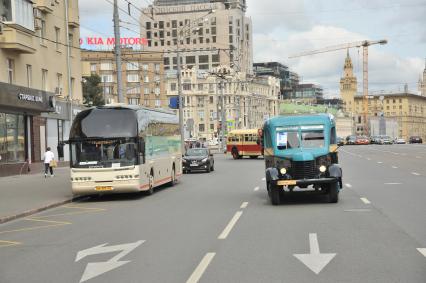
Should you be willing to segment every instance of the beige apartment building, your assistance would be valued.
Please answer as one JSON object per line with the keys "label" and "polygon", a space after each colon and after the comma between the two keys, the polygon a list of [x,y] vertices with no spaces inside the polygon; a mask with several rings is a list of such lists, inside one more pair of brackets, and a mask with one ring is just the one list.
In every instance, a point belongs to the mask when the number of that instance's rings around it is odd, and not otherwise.
{"label": "beige apartment building", "polygon": [[[218,136],[218,129],[220,129],[221,117],[220,99],[222,91],[220,86],[223,85],[224,105],[227,126],[227,130],[240,129],[257,128],[261,127],[267,118],[278,115],[280,84],[279,79],[272,77],[260,77],[247,81],[244,76],[235,73],[231,75],[222,83],[218,77],[203,70],[191,69],[185,68],[182,72],[182,82],[184,107],[183,108],[185,128],[186,132],[185,136],[205,140],[210,140]],[[176,72],[168,72],[167,96],[172,97],[178,97]]]}
{"label": "beige apartment building", "polygon": [[[82,101],[80,53],[79,48],[79,18],[78,1],[12,0],[0,1],[0,175],[13,174],[24,167],[23,173],[27,171],[28,163],[39,162],[47,146],[52,147],[56,154],[56,148],[59,142],[67,139],[70,126],[70,103],[71,97],[74,104],[74,110],[78,111],[79,105]],[[69,51],[69,57],[67,45],[72,45]]]}
{"label": "beige apartment building", "polygon": [[210,70],[220,65],[229,66],[237,71],[249,74],[253,72],[252,24],[251,19],[245,16],[246,6],[245,0],[196,0],[156,0],[154,4],[144,9],[141,18],[141,36],[147,39],[146,51],[165,51],[164,64],[166,69],[177,69],[177,49],[181,50],[181,63],[187,68],[194,67],[198,70]]}
{"label": "beige apartment building", "polygon": [[[163,56],[159,53],[148,53],[130,49],[129,47],[122,50],[122,69],[123,93],[127,104],[134,105],[141,105],[152,108],[168,108],[168,102],[165,90],[164,75]],[[82,52],[82,72],[83,78],[92,74],[96,74],[101,77],[104,100],[108,103],[118,102],[118,95],[115,58],[113,51],[94,51],[86,50]]]}

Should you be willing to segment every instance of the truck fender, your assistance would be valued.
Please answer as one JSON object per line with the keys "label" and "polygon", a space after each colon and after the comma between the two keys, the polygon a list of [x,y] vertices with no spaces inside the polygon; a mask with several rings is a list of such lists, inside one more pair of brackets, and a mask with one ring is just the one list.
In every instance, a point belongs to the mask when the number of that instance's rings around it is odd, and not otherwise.
{"label": "truck fender", "polygon": [[330,177],[334,177],[334,178],[338,179],[341,190],[343,188],[342,175],[342,170],[339,164],[333,164],[328,168]]}
{"label": "truck fender", "polygon": [[279,173],[277,168],[267,168],[265,174],[267,183],[271,181],[274,181],[279,179]]}

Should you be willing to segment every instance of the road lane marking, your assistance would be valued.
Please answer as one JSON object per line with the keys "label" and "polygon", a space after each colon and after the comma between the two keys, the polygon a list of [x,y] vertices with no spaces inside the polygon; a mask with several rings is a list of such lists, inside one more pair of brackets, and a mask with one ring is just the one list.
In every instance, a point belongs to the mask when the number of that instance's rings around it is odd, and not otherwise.
{"label": "road lane marking", "polygon": [[383,164],[384,163],[380,161],[376,162],[379,164]]}
{"label": "road lane marking", "polygon": [[365,204],[371,204],[371,202],[366,198],[360,198],[364,203]]}
{"label": "road lane marking", "polygon": [[426,257],[426,248],[417,248],[418,251],[425,257]]}
{"label": "road lane marking", "polygon": [[420,176],[420,174],[416,172],[412,172],[412,174],[416,176]]}
{"label": "road lane marking", "polygon": [[47,225],[37,226],[33,227],[17,229],[12,230],[0,231],[0,234],[12,233],[16,232],[31,231],[45,228],[61,226],[67,225],[71,225],[73,223],[68,222],[58,221],[49,221],[38,219],[40,220],[32,219],[22,219],[24,220],[31,221],[44,222],[53,224]]}
{"label": "road lane marking", "polygon": [[207,253],[203,258],[190,277],[186,282],[187,283],[197,283],[201,278],[208,266],[213,259],[216,254],[217,253]]}
{"label": "road lane marking", "polygon": [[0,240],[0,248],[8,247],[13,246],[20,245],[23,243],[18,242],[8,241]]}
{"label": "road lane marking", "polygon": [[347,183],[344,185],[348,188],[352,188],[352,185],[348,183]]}
{"label": "road lane marking", "polygon": [[367,158],[368,161],[371,161],[371,158]]}
{"label": "road lane marking", "polygon": [[266,178],[265,177],[260,180],[265,181],[266,181]]}
{"label": "road lane marking", "polygon": [[386,185],[402,185],[402,183],[383,183]]}
{"label": "road lane marking", "polygon": [[218,239],[222,240],[227,238],[229,234],[239,219],[243,213],[242,211],[237,211],[226,227],[223,231],[219,236]]}
{"label": "road lane marking", "polygon": [[370,209],[348,209],[344,210],[344,212],[369,212],[372,210]]}
{"label": "road lane marking", "polygon": [[255,191],[259,191],[260,188],[259,187],[255,187],[254,190]]}
{"label": "road lane marking", "polygon": [[396,166],[392,166],[393,169],[398,169],[398,167]]}
{"label": "road lane marking", "polygon": [[249,203],[247,202],[243,202],[241,206],[239,207],[242,209],[247,208],[247,207]]}

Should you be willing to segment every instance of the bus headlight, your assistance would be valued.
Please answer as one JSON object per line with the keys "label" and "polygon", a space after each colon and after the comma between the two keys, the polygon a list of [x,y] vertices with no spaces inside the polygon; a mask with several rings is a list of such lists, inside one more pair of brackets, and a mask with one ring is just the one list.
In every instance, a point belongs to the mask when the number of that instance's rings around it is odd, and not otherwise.
{"label": "bus headlight", "polygon": [[288,172],[287,171],[286,168],[281,168],[280,171],[281,174],[284,175]]}
{"label": "bus headlight", "polygon": [[327,168],[326,166],[322,165],[321,167],[320,165],[319,171],[322,173],[326,172]]}

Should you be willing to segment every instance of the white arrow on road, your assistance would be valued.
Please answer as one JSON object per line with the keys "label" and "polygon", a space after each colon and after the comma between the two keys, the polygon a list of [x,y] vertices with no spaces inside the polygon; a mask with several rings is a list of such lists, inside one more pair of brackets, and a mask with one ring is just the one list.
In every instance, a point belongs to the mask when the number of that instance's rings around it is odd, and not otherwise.
{"label": "white arrow on road", "polygon": [[332,253],[322,254],[320,252],[319,245],[316,233],[310,233],[309,236],[310,250],[310,254],[293,254],[298,259],[316,274],[319,274],[322,270],[336,255],[336,253]]}
{"label": "white arrow on road", "polygon": [[88,263],[86,267],[80,282],[81,283],[91,279],[109,271],[110,271],[130,262],[131,261],[120,261],[121,257],[122,258],[138,247],[140,245],[146,241],[141,240],[134,243],[130,243],[126,244],[111,246],[105,246],[109,243],[107,243],[100,245],[84,250],[78,252],[76,257],[75,262],[77,262],[84,258],[88,256],[107,253],[121,251],[121,252],[109,260],[105,262]]}

